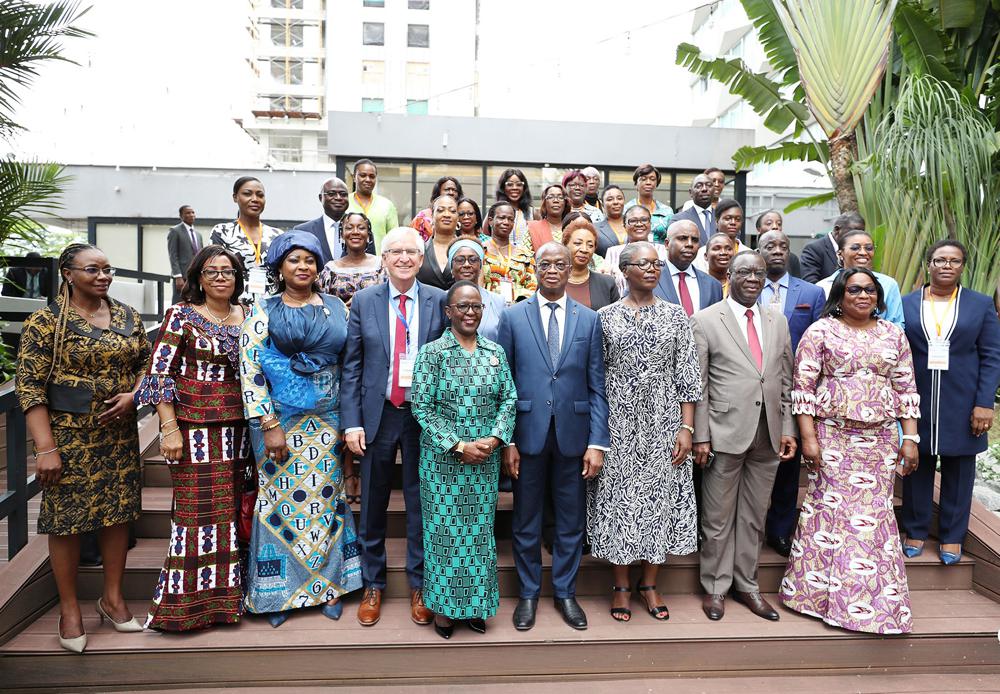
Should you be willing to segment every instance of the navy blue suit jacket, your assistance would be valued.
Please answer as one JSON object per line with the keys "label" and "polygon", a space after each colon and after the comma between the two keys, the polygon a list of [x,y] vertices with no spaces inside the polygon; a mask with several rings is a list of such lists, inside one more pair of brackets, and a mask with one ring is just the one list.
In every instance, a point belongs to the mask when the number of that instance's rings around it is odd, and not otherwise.
{"label": "navy blue suit jacket", "polygon": [[[374,440],[378,432],[387,391],[391,351],[389,340],[389,283],[385,282],[365,288],[354,295],[350,308],[341,383],[341,423],[344,430],[363,426],[367,444]],[[419,305],[417,348],[440,337],[445,327],[444,305],[445,293],[438,289],[416,282]]]}
{"label": "navy blue suit jacket", "polygon": [[[696,268],[692,268],[696,274],[699,290],[699,306],[693,308],[696,312],[723,300],[722,285],[708,274]],[[654,289],[654,295],[664,300],[677,305],[682,305],[676,293],[668,267],[664,267],[657,285]]]}
{"label": "navy blue suit jacket", "polygon": [[556,438],[561,454],[570,457],[582,456],[589,445],[609,447],[609,440],[602,330],[598,314],[567,297],[565,329],[558,364],[552,365],[542,324],[538,294],[501,313],[497,341],[505,350],[517,390],[516,423],[513,440],[522,455],[538,455],[544,447],[551,421],[554,416]]}
{"label": "navy blue suit jacket", "polygon": [[955,304],[957,316],[953,329],[941,335],[949,339],[949,369],[945,371],[932,371],[927,368],[928,334],[921,322],[922,288],[902,297],[906,336],[911,348],[917,388],[920,396],[921,417],[918,421],[918,432],[921,436],[920,453],[954,456],[972,455],[984,451],[988,444],[987,435],[972,436],[970,419],[974,406],[992,408],[1000,379],[1000,325],[992,299],[984,294],[962,288]]}
{"label": "navy blue suit jacket", "polygon": [[683,220],[692,221],[698,226],[700,237],[700,246],[706,246],[710,235],[710,230],[707,230],[704,225],[704,220],[693,205],[688,208],[674,214],[670,221],[672,225],[675,221]]}
{"label": "navy blue suit jacket", "polygon": [[798,343],[807,328],[820,317],[821,312],[826,302],[825,292],[817,286],[790,275],[788,291],[785,299],[783,312],[788,322],[793,352],[797,350]]}
{"label": "navy blue suit jacket", "polygon": [[[322,264],[324,265],[334,259],[333,249],[330,248],[325,229],[325,225],[324,216],[320,217],[298,225],[293,228],[297,230],[305,231],[314,235],[319,241],[323,253]],[[375,246],[372,238],[370,238],[366,252],[370,254],[376,254]],[[343,249],[339,249],[339,254],[343,256]]]}

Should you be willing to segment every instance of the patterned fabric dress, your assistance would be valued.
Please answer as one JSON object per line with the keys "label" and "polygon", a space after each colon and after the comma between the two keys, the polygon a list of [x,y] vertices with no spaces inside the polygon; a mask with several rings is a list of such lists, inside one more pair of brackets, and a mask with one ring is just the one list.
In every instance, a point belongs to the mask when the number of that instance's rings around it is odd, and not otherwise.
{"label": "patterned fabric dress", "polygon": [[494,530],[501,448],[497,449],[483,464],[466,464],[449,451],[456,443],[494,436],[507,445],[514,431],[516,391],[504,352],[498,345],[478,335],[475,353],[466,352],[449,329],[439,339],[422,347],[416,360],[411,395],[413,415],[421,426],[419,475],[423,523],[424,551],[424,602],[432,612],[454,619],[492,618],[499,604],[496,548]]}
{"label": "patterned fabric dress", "polygon": [[[141,469],[136,417],[134,412],[103,424],[98,421],[98,414],[106,410],[105,400],[116,394],[132,391],[138,378],[144,371],[149,354],[149,346],[139,314],[131,307],[108,298],[111,318],[108,330],[97,329],[69,307],[60,361],[45,384],[53,358],[55,335],[63,302],[58,298],[53,304],[32,314],[24,323],[19,350],[16,377],[16,392],[20,406],[24,412],[37,405],[48,405],[52,432],[63,466],[59,484],[43,489],[37,530],[39,534],[74,535],[136,520],[141,515]],[[61,387],[81,388],[92,393],[86,412],[59,411],[49,397]]]}
{"label": "patterned fabric dress", "polygon": [[[317,605],[362,587],[359,549],[353,517],[346,500],[342,462],[343,445],[340,428],[340,355],[347,337],[346,308],[340,300],[323,294],[323,306],[288,307],[278,295],[257,303],[244,324],[241,340],[241,374],[246,418],[250,419],[250,436],[259,476],[259,494],[249,551],[246,608],[253,613],[267,613]],[[286,437],[289,456],[284,462],[268,459],[258,418],[275,412]]]}
{"label": "patterned fabric dress", "polygon": [[488,291],[503,296],[501,284],[506,281],[511,283],[514,302],[530,297],[537,289],[534,258],[530,250],[514,244],[512,237],[505,255],[500,253],[492,240],[487,241],[484,260],[482,285]]}
{"label": "patterned fabric dress", "polygon": [[899,446],[897,419],[919,417],[919,406],[909,345],[901,328],[880,318],[871,330],[854,330],[834,318],[824,318],[811,325],[804,334],[797,351],[792,414],[814,415],[822,458],[818,473],[811,473],[793,542],[790,561],[781,585],[780,598],[785,606],[844,629],[881,634],[908,633],[912,628],[908,589],[901,544],[893,507],[893,486]]}
{"label": "patterned fabric dress", "polygon": [[[667,235],[666,233],[674,213],[673,209],[668,205],[654,199],[654,208],[651,212],[651,230],[649,240],[654,243],[665,244]],[[637,198],[633,198],[626,203],[623,209],[623,214],[628,211],[631,207],[641,204]]]}
{"label": "patterned fabric dress", "polygon": [[669,555],[686,555],[697,549],[697,515],[692,473],[692,457],[676,467],[670,462],[681,421],[681,403],[699,401],[701,393],[701,376],[696,349],[687,316],[680,307],[658,299],[655,304],[636,310],[619,301],[598,311],[602,326],[611,444],[602,472],[588,486],[588,534],[594,556],[622,566],[641,560],[662,565]]}
{"label": "patterned fabric dress", "polygon": [[183,441],[180,461],[169,466],[173,488],[173,510],[166,559],[155,589],[146,627],[166,631],[185,631],[209,627],[214,624],[238,622],[242,611],[242,580],[235,522],[249,458],[248,432],[244,421],[239,373],[239,326],[222,326],[208,320],[189,304],[179,304],[168,309],[154,347],[150,368],[134,398],[139,406],[172,401]]}
{"label": "patterned fabric dress", "polygon": [[355,271],[338,267],[337,261],[331,261],[326,264],[319,277],[320,288],[323,292],[337,297],[347,305],[355,293],[367,287],[387,281],[384,267],[379,266],[377,270],[367,271]]}
{"label": "patterned fabric dress", "polygon": [[[210,234],[210,243],[221,245],[243,260],[244,270],[248,273],[253,267],[264,267],[267,274],[267,288],[266,295],[273,295],[277,289],[276,278],[273,272],[262,265],[271,242],[283,231],[279,229],[261,223],[262,234],[259,249],[259,258],[254,247],[237,221],[215,224]],[[260,297],[250,293],[247,283],[240,299],[246,303],[251,303]]]}

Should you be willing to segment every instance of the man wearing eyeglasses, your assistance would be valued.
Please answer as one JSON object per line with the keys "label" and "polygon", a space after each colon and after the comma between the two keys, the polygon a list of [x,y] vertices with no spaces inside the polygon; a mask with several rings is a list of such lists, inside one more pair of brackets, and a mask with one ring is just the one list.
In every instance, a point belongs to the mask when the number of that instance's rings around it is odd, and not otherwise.
{"label": "man wearing eyeglasses", "polygon": [[189,205],[182,205],[179,210],[180,223],[170,228],[167,238],[168,254],[173,279],[172,303],[178,303],[184,285],[186,273],[194,255],[204,247],[204,241],[202,237],[193,227],[196,217],[194,209]]}
{"label": "man wearing eyeglasses", "polygon": [[691,322],[702,374],[702,396],[695,409],[694,451],[696,464],[704,468],[702,485],[700,581],[705,592],[702,609],[711,621],[724,617],[726,596],[732,589],[734,599],[760,617],[776,622],[780,616],[760,594],[757,573],[764,520],[779,460],[790,460],[796,451],[796,428],[791,413],[791,396],[793,359],[787,321],[781,312],[757,304],[767,275],[764,259],[753,250],[737,253],[729,268],[729,298],[694,315]]}
{"label": "man wearing eyeglasses", "polygon": [[535,254],[538,292],[501,314],[497,341],[504,349],[517,387],[516,423],[513,441],[504,451],[504,468],[513,480],[513,554],[520,582],[520,598],[513,615],[514,628],[523,631],[533,628],[541,586],[542,505],[550,488],[553,503],[555,532],[552,553],[552,579],[555,607],[567,624],[578,630],[587,629],[587,617],[575,598],[577,572],[580,564],[584,534],[586,481],[598,476],[609,444],[608,407],[605,393],[602,333],[597,313],[568,298],[565,291],[571,267],[570,251],[560,243],[547,242]]}
{"label": "man wearing eyeglasses", "polygon": [[341,412],[346,445],[361,463],[362,500],[358,531],[362,554],[362,573],[365,590],[356,618],[365,627],[378,623],[386,580],[386,520],[397,451],[401,453],[407,536],[406,571],[411,593],[411,620],[420,625],[428,625],[434,616],[423,603],[423,535],[418,474],[420,428],[410,409],[410,389],[415,358],[421,346],[440,337],[444,329],[445,292],[415,280],[423,259],[423,243],[415,228],[397,227],[383,238],[382,261],[390,279],[357,292],[351,302],[341,384]]}
{"label": "man wearing eyeglasses", "polygon": [[[345,254],[345,250],[341,232],[341,222],[349,204],[349,192],[346,183],[337,177],[333,177],[324,182],[318,197],[324,213],[319,217],[299,225],[293,229],[309,232],[319,240],[323,256],[321,261],[324,265],[332,260],[336,260]],[[366,252],[375,255],[374,243],[370,241]]]}

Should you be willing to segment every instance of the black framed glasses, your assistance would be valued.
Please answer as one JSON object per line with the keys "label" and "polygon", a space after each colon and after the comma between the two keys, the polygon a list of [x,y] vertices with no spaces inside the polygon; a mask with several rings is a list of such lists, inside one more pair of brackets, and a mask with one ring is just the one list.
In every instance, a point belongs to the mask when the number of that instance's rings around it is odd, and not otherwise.
{"label": "black framed glasses", "polygon": [[69,266],[69,269],[74,270],[81,271],[92,277],[96,277],[101,274],[106,275],[113,278],[118,270],[116,268],[108,266],[108,267],[101,268],[94,266],[78,267],[80,266]]}
{"label": "black framed glasses", "polygon": [[766,279],[766,270],[753,270],[742,268],[733,272],[733,276],[743,279],[750,277],[751,275],[760,280]]}
{"label": "black framed glasses", "polygon": [[201,271],[201,275],[210,280],[216,280],[220,275],[226,279],[234,278],[236,274],[236,270],[231,268],[219,270],[213,269],[204,269]]}
{"label": "black framed glasses", "polygon": [[471,313],[476,314],[481,314],[485,307],[485,303],[464,302],[456,304],[451,304],[450,306],[461,314],[467,314]]}
{"label": "black framed glasses", "polygon": [[648,218],[630,218],[625,221],[625,225],[633,227],[648,226],[651,224],[651,220]]}
{"label": "black framed glasses", "polygon": [[625,267],[632,266],[637,267],[642,270],[646,270],[652,268],[661,268],[665,267],[665,261],[659,259],[655,260],[643,259],[636,262],[624,263]]}
{"label": "black framed glasses", "polygon": [[553,268],[561,272],[566,270],[569,268],[570,264],[564,261],[558,261],[554,262],[546,261],[541,261],[537,266],[538,270],[542,272],[548,271],[548,270]]}
{"label": "black framed glasses", "polygon": [[964,259],[950,258],[939,258],[933,258],[930,262],[931,265],[936,268],[953,267],[962,267],[965,263]]}
{"label": "black framed glasses", "polygon": [[845,288],[846,294],[853,296],[857,296],[863,293],[869,296],[877,296],[878,292],[877,287],[874,285],[860,286],[862,285],[850,285]]}
{"label": "black framed glasses", "polygon": [[468,256],[455,256],[452,261],[452,265],[461,266],[468,265],[470,266],[481,265],[482,261],[477,255],[472,255]]}

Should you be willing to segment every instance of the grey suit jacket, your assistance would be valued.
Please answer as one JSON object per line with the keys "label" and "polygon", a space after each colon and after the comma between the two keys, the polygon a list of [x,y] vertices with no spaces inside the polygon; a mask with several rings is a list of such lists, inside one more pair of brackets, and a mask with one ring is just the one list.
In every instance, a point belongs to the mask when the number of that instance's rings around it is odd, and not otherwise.
{"label": "grey suit jacket", "polygon": [[707,245],[708,239],[717,229],[714,218],[710,227],[706,229],[703,217],[699,215],[695,208],[692,206],[684,210],[675,213],[671,219],[671,224],[680,220],[686,220],[694,222],[698,227],[700,235],[700,245],[703,246]]}
{"label": "grey suit jacket", "polygon": [[[195,254],[195,250],[192,247],[190,236],[187,231],[186,227],[182,222],[170,228],[167,238],[168,252],[172,275],[186,276],[188,268]],[[196,234],[200,243],[199,250],[205,246],[204,238],[196,229]]]}
{"label": "grey suit jacket", "polygon": [[793,358],[787,321],[781,313],[766,308],[761,314],[764,369],[758,370],[737,322],[727,302],[721,302],[692,315],[691,324],[698,352],[702,376],[702,397],[696,406],[694,443],[710,442],[714,451],[739,455],[750,448],[757,430],[762,407],[765,413],[772,447],[776,453],[780,450],[780,436],[795,436],[797,431],[791,412]]}

